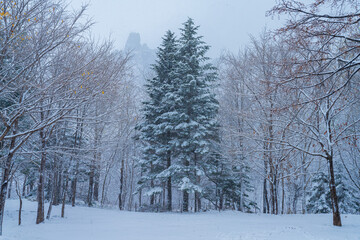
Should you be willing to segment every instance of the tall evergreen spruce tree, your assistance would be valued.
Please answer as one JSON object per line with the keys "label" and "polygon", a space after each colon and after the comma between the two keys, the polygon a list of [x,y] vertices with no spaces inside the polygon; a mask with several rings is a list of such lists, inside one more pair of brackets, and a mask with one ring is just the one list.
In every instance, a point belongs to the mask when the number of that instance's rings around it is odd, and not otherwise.
{"label": "tall evergreen spruce tree", "polygon": [[149,188],[148,194],[150,195],[150,204],[153,205],[155,200],[155,194],[163,191],[162,187],[165,183],[167,191],[167,210],[172,211],[172,174],[169,168],[171,167],[172,147],[171,141],[173,137],[173,124],[172,113],[174,110],[174,92],[176,88],[174,80],[175,80],[178,59],[177,58],[178,45],[174,35],[170,30],[165,35],[163,39],[162,45],[158,48],[156,64],[152,65],[155,73],[155,78],[149,79],[146,86],[149,100],[143,103],[144,121],[139,128],[141,132],[141,138],[148,144],[144,150],[144,159],[141,161],[142,175],[140,182],[140,188]]}
{"label": "tall evergreen spruce tree", "polygon": [[158,50],[156,63],[153,67],[156,76],[146,84],[149,100],[143,103],[144,122],[138,127],[141,132],[141,138],[147,145],[143,152],[144,157],[141,162],[142,177],[139,183],[141,188],[147,188],[150,196],[150,205],[154,204],[156,194],[162,192],[164,195],[164,186],[166,186],[167,198],[167,210],[172,210],[172,186],[178,186],[183,194],[183,202],[182,211],[189,212],[189,193],[195,193],[195,211],[201,210],[201,197],[202,193],[201,178],[205,169],[209,167],[206,161],[214,145],[218,140],[218,125],[216,119],[218,108],[218,103],[212,90],[213,85],[217,77],[215,68],[208,63],[208,59],[205,55],[209,48],[202,40],[202,37],[197,35],[198,26],[195,26],[191,18],[182,27],[180,40],[176,41],[173,33],[168,31],[163,39],[162,45]]}
{"label": "tall evergreen spruce tree", "polygon": [[167,210],[172,211],[172,177],[174,173],[172,170],[172,158],[175,149],[172,143],[173,139],[176,138],[176,133],[174,132],[175,122],[173,117],[176,116],[175,101],[175,92],[177,88],[177,82],[176,82],[178,66],[178,44],[174,35],[175,34],[168,30],[163,39],[163,45],[158,50],[158,59],[154,67],[158,80],[161,84],[159,89],[162,94],[162,100],[158,107],[158,116],[155,122],[157,127],[156,126],[155,136],[158,140],[156,154],[163,164],[163,171],[157,175],[158,179],[163,183],[165,183],[167,192]]}
{"label": "tall evergreen spruce tree", "polygon": [[201,210],[201,197],[202,189],[200,184],[206,155],[209,155],[212,141],[218,141],[218,125],[215,118],[218,111],[218,103],[211,89],[216,79],[216,69],[208,62],[209,58],[205,56],[210,47],[202,41],[202,37],[197,34],[199,26],[195,26],[193,20],[189,18],[183,25],[181,29],[179,56],[180,60],[179,64],[178,75],[179,87],[176,93],[177,124],[175,128],[177,133],[176,146],[178,150],[182,168],[179,169],[183,176],[180,182],[180,188],[183,192],[183,203],[182,210],[186,212],[189,210],[189,192],[195,192],[195,211]]}

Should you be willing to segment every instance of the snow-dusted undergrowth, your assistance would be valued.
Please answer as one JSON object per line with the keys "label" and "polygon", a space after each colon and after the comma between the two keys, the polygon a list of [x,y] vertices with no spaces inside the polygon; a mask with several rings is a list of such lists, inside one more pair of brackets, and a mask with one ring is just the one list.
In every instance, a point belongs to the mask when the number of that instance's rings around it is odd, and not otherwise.
{"label": "snow-dusted undergrowth", "polygon": [[54,207],[51,220],[39,225],[35,225],[36,211],[36,202],[24,201],[23,222],[22,226],[17,226],[18,206],[18,200],[8,200],[6,204],[6,213],[4,221],[4,231],[3,240],[149,240],[266,240],[360,240],[360,215],[343,215],[343,224],[341,228],[332,226],[332,216],[328,214],[322,215],[292,215],[278,216],[247,214],[236,212],[210,212],[194,214],[168,213],[153,213],[121,212],[117,210],[101,209],[82,207],[74,207],[66,206],[66,219],[60,218],[60,207]]}

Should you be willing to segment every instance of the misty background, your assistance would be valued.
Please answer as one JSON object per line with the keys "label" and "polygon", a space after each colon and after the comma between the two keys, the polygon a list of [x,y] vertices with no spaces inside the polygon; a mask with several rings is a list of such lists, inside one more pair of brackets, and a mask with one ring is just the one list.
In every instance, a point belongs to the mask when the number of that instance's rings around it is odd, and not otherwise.
{"label": "misty background", "polygon": [[246,45],[249,41],[249,34],[253,35],[257,35],[265,26],[270,29],[280,26],[280,20],[265,16],[267,11],[271,9],[275,4],[276,0],[256,0],[252,1],[238,0],[155,0],[150,1],[146,0],[93,0],[89,1],[79,0],[73,0],[68,2],[74,10],[79,9],[81,5],[89,4],[87,15],[93,19],[96,23],[91,30],[93,34],[101,39],[111,37],[115,42],[115,47],[119,49],[123,49],[130,33],[139,33],[141,38],[141,43],[146,45],[151,49],[155,49],[160,45],[161,39],[165,32],[169,29],[177,33],[180,26],[189,17],[193,18],[196,24],[200,25],[199,34],[204,35],[204,41],[212,47],[207,55],[214,59],[219,56],[223,50],[228,50],[234,52],[238,51],[241,46]]}

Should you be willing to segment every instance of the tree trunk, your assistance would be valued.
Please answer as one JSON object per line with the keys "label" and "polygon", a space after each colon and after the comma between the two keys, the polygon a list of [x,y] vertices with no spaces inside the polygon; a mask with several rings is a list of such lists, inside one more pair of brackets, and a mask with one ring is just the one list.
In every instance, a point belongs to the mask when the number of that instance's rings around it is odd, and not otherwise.
{"label": "tree trunk", "polygon": [[275,213],[277,216],[279,212],[278,203],[278,183],[277,176],[275,173],[274,179],[275,177],[274,184],[274,194],[275,198],[274,196],[275,204]]}
{"label": "tree trunk", "polygon": [[[269,213],[269,207],[270,209],[269,204],[268,196],[267,185],[267,180],[268,179],[264,178],[263,183],[263,213]],[[264,171],[266,177],[267,175],[267,170],[268,168],[267,161],[265,158],[264,163]],[[264,157],[266,158],[266,154]]]}
{"label": "tree trunk", "polygon": [[302,154],[302,185],[302,203],[301,201],[302,209],[302,214],[305,214],[306,212],[306,192],[307,180],[306,176],[305,161],[305,154]]}
{"label": "tree trunk", "polygon": [[89,184],[87,200],[88,206],[90,207],[94,204],[92,203],[93,197],[94,181],[94,162],[92,162],[90,168],[89,180]]}
{"label": "tree trunk", "polygon": [[50,218],[53,204],[55,192],[55,185],[54,183],[56,174],[54,172],[53,185],[52,183],[51,193],[51,197],[49,205],[47,214],[46,219],[48,219],[49,221]]}
{"label": "tree trunk", "polygon": [[[74,179],[72,179],[71,186],[71,190],[72,194],[71,195],[71,199],[72,207],[75,207],[76,203],[76,197],[77,185],[79,170],[79,159],[76,157],[75,156],[76,166],[74,175]],[[80,148],[82,143],[83,127],[83,122],[80,123],[78,117],[77,124],[75,135],[75,143],[74,145],[79,147]],[[77,116],[79,114],[78,110],[77,112]]]}
{"label": "tree trunk", "polygon": [[[155,201],[155,195],[153,192],[150,197],[150,205],[154,205]],[[155,188],[154,187],[154,181],[152,180],[151,179],[150,184],[151,189]],[[153,172],[153,165],[152,163],[150,164],[151,172]]]}
{"label": "tree trunk", "polygon": [[[183,196],[182,211],[184,212],[188,212],[189,210],[189,192],[187,190],[183,190]],[[187,168],[190,164],[189,161],[185,160],[184,162],[184,166]]]}
{"label": "tree trunk", "polygon": [[98,174],[95,174],[94,183],[94,192],[93,197],[94,201],[98,201],[99,191],[99,179]]}
{"label": "tree trunk", "polygon": [[121,161],[120,178],[120,190],[118,198],[119,202],[119,210],[123,210],[123,206],[122,197],[123,192],[124,176],[124,156],[123,156]]}
{"label": "tree trunk", "polygon": [[[201,196],[199,192],[195,192],[195,212],[200,212],[201,210]],[[197,184],[200,184],[200,176],[196,176],[197,182]]]}
{"label": "tree trunk", "polygon": [[198,207],[198,211],[201,211],[202,210],[202,206],[200,193],[199,192],[198,202],[197,203]]}
{"label": "tree trunk", "polygon": [[68,178],[68,173],[66,177],[65,187],[63,191],[62,207],[61,212],[61,217],[64,218],[65,208],[66,198],[68,186],[69,179]]}
{"label": "tree trunk", "polygon": [[244,190],[245,186],[244,188],[243,176],[242,172],[243,170],[241,169],[240,175],[241,173],[240,184],[240,188],[239,203],[239,207],[238,211],[244,212],[245,208],[244,210],[244,194],[245,196]]}
{"label": "tree trunk", "polygon": [[198,197],[199,199],[198,193],[199,192],[195,191],[194,196],[194,212],[198,212],[199,211],[198,206]]}
{"label": "tree trunk", "polygon": [[[170,175],[167,180],[167,209],[168,211],[172,211],[172,178]],[[171,166],[171,153],[169,150],[167,153],[167,168],[168,170]]]}
{"label": "tree trunk", "polygon": [[75,174],[75,178],[72,180],[71,185],[71,189],[72,193],[71,198],[72,207],[75,207],[76,201],[76,197],[77,181],[77,177]]}
{"label": "tree trunk", "polygon": [[169,176],[167,182],[167,211],[172,211],[172,181],[171,176]]}
{"label": "tree trunk", "polygon": [[[133,191],[134,179],[135,160],[136,159],[132,158],[132,165],[131,169],[130,182],[130,193],[134,192]],[[129,199],[129,209],[131,212],[133,204],[133,199],[134,195],[132,194],[130,194]]]}
{"label": "tree trunk", "polygon": [[73,179],[71,181],[71,203],[72,207],[75,207],[76,203],[76,196],[77,186],[78,174],[79,164],[79,160],[76,158],[74,158],[76,162],[76,165]]}
{"label": "tree trunk", "polygon": [[140,188],[139,193],[139,201],[138,199],[139,203],[139,208],[143,207],[142,206],[142,191]]}
{"label": "tree trunk", "polygon": [[[88,205],[91,206],[93,205],[93,200],[98,201],[98,196],[100,173],[99,174],[100,169],[99,164],[100,158],[99,145],[101,137],[101,129],[99,129],[99,121],[97,118],[96,122],[94,130],[94,150],[95,148],[93,159],[91,163],[90,170],[89,184],[88,201]],[[95,116],[97,117],[98,115],[98,102],[96,102],[95,109]]]}
{"label": "tree trunk", "polygon": [[[271,214],[275,214],[275,203],[274,184],[273,182],[270,182],[270,191],[271,207]],[[270,171],[270,175],[272,175],[271,172],[271,170]],[[271,169],[271,167],[269,168]]]}
{"label": "tree trunk", "polygon": [[[277,191],[277,169],[275,169],[275,165],[272,152],[273,148],[274,135],[273,124],[273,113],[274,105],[270,94],[270,111],[268,120],[269,124],[268,128],[269,134],[269,143],[268,141],[269,149],[269,157],[268,155],[269,162],[268,160],[269,165],[270,185],[271,208],[272,206],[271,212],[273,214],[278,214],[278,210]],[[268,80],[267,83],[267,88],[270,88],[270,84]]]}
{"label": "tree trunk", "polygon": [[[282,174],[281,185],[282,183],[282,192],[281,207],[281,214],[284,214],[285,204],[285,191],[284,178],[284,174]],[[284,171],[283,168],[282,171]]]}
{"label": "tree trunk", "polygon": [[38,201],[38,205],[36,223],[37,224],[44,222],[44,187],[45,175],[46,155],[45,149],[46,145],[44,130],[42,130],[44,129],[40,130],[40,136],[42,147],[41,159],[39,173],[39,178],[37,196]]}
{"label": "tree trunk", "polygon": [[[94,186],[94,195],[93,197],[94,201],[98,201],[99,197],[99,190],[100,174],[100,166],[98,165],[97,164],[95,169]],[[100,157],[99,159],[100,154],[98,154],[98,156],[97,160],[96,158],[97,162],[100,161]]]}
{"label": "tree trunk", "polygon": [[26,185],[27,179],[27,175],[25,175],[24,178],[23,186],[22,191],[22,196],[25,196],[26,192]]}
{"label": "tree trunk", "polygon": [[11,141],[10,146],[10,150],[8,155],[6,159],[5,166],[2,172],[2,180],[0,192],[0,237],[2,234],[2,226],[3,222],[4,212],[6,197],[7,193],[8,181],[10,175],[12,158],[13,158],[13,154],[11,151],[15,146],[15,139],[14,137]]}
{"label": "tree trunk", "polygon": [[188,212],[189,210],[189,194],[186,189],[185,191],[184,189],[183,194],[183,198],[182,211],[184,212]]}
{"label": "tree trunk", "polygon": [[15,178],[15,182],[16,186],[15,185],[16,194],[18,195],[19,201],[19,206],[18,221],[18,225],[21,225],[21,221],[22,207],[22,195],[20,191],[20,188],[18,184],[18,182]]}
{"label": "tree trunk", "polygon": [[339,208],[338,201],[338,197],[336,191],[335,178],[334,173],[333,160],[333,156],[331,155],[329,155],[327,161],[328,159],[330,174],[330,189],[332,201],[333,220],[333,225],[336,226],[342,226]]}
{"label": "tree trunk", "polygon": [[56,175],[54,185],[55,183],[54,196],[53,205],[57,206],[58,205],[60,204],[61,195],[61,191],[62,175],[60,171],[59,172],[60,166],[58,166],[57,173]]}
{"label": "tree trunk", "polygon": [[21,225],[21,221],[22,211],[22,199],[20,194],[19,197],[19,206],[18,221],[18,225]]}
{"label": "tree trunk", "polygon": [[107,180],[108,172],[107,170],[104,176],[102,187],[101,200],[101,207],[103,207],[105,203],[105,197],[106,199],[105,192],[106,184]]}
{"label": "tree trunk", "polygon": [[[200,193],[196,191],[195,190],[194,203],[194,210],[195,212],[199,212],[201,210],[201,206]],[[198,176],[196,171],[196,169],[194,173],[196,184],[199,185],[201,180],[200,177],[201,176]],[[194,153],[194,161],[196,167],[198,161],[198,157],[196,153]]]}
{"label": "tree trunk", "polygon": [[[150,197],[150,205],[154,205],[155,203],[155,195],[153,192]],[[151,180],[150,185],[153,190],[154,187],[154,182],[155,181]]]}
{"label": "tree trunk", "polygon": [[222,210],[223,210],[223,202],[224,198],[223,200],[224,196],[223,191],[219,190],[219,196],[220,194],[219,199],[219,211]]}
{"label": "tree trunk", "polygon": [[51,200],[50,200],[47,214],[46,219],[49,220],[50,219],[53,203],[53,199],[54,193],[52,192]]}
{"label": "tree trunk", "polygon": [[[2,229],[4,213],[6,197],[7,195],[8,182],[11,171],[12,157],[13,159],[15,146],[16,141],[16,137],[12,137],[10,142],[9,151],[8,155],[4,164],[4,167],[2,173],[2,178],[0,190],[0,237],[2,234]],[[18,123],[17,119],[14,123],[14,129],[13,134],[15,135],[17,131]]]}
{"label": "tree trunk", "polygon": [[10,199],[11,198],[12,186],[13,181],[13,177],[10,177],[10,181],[9,179],[10,183],[8,190],[8,197],[6,198]]}

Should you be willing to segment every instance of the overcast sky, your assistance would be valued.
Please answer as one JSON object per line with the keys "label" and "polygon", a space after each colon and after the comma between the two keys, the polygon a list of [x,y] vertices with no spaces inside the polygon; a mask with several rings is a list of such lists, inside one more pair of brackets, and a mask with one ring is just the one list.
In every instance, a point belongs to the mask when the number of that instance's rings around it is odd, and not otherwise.
{"label": "overcast sky", "polygon": [[155,48],[161,43],[161,38],[168,29],[177,32],[183,22],[189,17],[193,18],[196,24],[200,26],[199,33],[204,36],[204,39],[212,48],[210,56],[215,57],[219,55],[222,50],[226,49],[232,51],[236,51],[249,41],[249,34],[257,35],[266,25],[270,28],[280,25],[277,18],[273,19],[265,16],[265,12],[270,9],[275,4],[275,0],[88,0],[68,0],[72,8],[77,9],[86,2],[90,2],[90,6],[87,14],[92,17],[96,24],[93,28],[93,33],[97,36],[109,37],[110,33],[112,37],[116,42],[116,48],[122,49],[130,32],[136,32],[140,33],[142,43],[146,43],[151,48]]}

